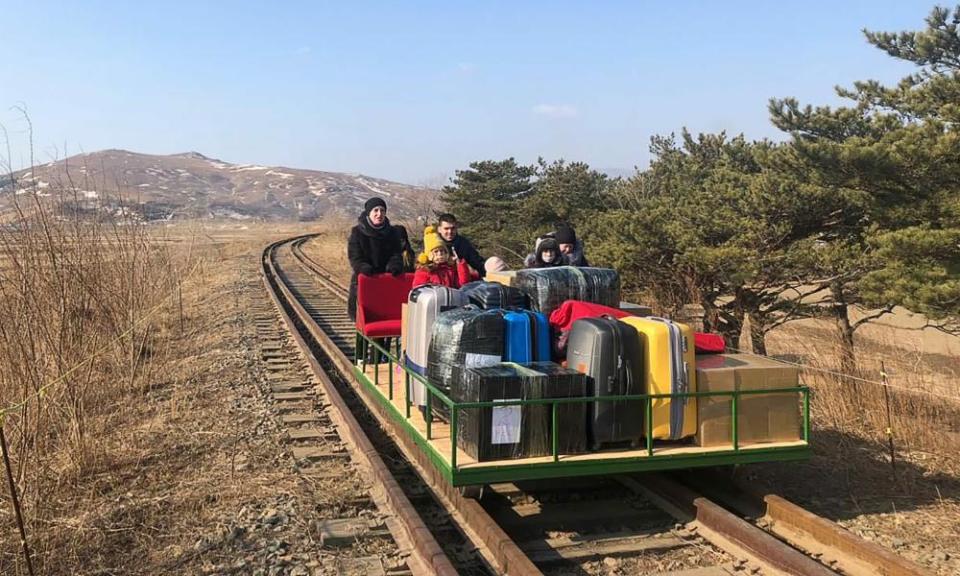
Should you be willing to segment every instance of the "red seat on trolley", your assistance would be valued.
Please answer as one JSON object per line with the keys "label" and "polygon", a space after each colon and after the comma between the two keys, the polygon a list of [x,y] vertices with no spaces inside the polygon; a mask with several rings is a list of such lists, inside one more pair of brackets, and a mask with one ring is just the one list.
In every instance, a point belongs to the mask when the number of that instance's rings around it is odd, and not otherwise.
{"label": "red seat on trolley", "polygon": [[366,336],[372,338],[396,337],[401,335],[402,304],[406,303],[413,281],[413,274],[408,273],[398,276],[383,274],[371,276],[362,274],[358,276],[357,293],[357,307],[356,328]]}

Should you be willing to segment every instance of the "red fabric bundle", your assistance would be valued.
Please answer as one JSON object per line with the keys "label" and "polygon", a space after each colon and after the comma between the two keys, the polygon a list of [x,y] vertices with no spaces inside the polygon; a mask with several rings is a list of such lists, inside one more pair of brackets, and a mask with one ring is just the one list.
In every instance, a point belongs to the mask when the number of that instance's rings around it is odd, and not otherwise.
{"label": "red fabric bundle", "polygon": [[574,300],[568,300],[550,314],[549,321],[550,325],[555,329],[562,332],[569,331],[576,320],[583,318],[591,318],[609,315],[618,318],[629,316],[629,314],[620,310],[599,304]]}
{"label": "red fabric bundle", "polygon": [[[554,352],[560,356],[565,352],[566,344],[566,337],[574,322],[582,318],[590,318],[608,315],[619,319],[630,315],[629,313],[603,305],[582,301],[568,300],[550,314],[549,322],[554,332]],[[722,354],[725,350],[725,343],[723,338],[720,334],[696,332],[694,336],[695,350],[697,354]]]}
{"label": "red fabric bundle", "polygon": [[696,332],[694,336],[695,352],[698,354],[722,354],[725,350],[725,343],[723,337],[718,334]]}
{"label": "red fabric bundle", "polygon": [[580,319],[599,317],[607,315],[616,318],[622,318],[630,315],[620,310],[599,304],[574,300],[568,300],[550,314],[548,321],[551,327],[551,346],[553,354],[556,359],[561,360],[566,357],[567,341],[574,322]]}

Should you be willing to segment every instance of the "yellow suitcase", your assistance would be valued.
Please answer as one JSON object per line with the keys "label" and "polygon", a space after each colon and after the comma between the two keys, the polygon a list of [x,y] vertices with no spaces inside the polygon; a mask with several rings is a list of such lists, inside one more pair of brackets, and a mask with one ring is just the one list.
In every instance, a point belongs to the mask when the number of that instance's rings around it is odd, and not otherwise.
{"label": "yellow suitcase", "polygon": [[[697,391],[696,382],[694,334],[689,326],[658,317],[625,317],[619,320],[634,327],[640,335],[644,357],[643,364],[645,371],[645,394],[676,394]],[[675,440],[695,435],[697,430],[697,402],[695,397],[656,398],[652,404],[653,438]]]}

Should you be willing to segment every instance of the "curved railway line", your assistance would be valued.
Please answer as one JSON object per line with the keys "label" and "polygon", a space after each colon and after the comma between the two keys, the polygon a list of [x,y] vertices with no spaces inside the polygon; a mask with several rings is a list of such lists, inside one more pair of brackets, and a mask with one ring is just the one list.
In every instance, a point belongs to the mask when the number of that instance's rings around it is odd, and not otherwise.
{"label": "curved railway line", "polygon": [[276,309],[276,315],[306,360],[324,402],[329,419],[350,454],[377,487],[373,497],[398,548],[408,555],[407,567],[413,574],[633,574],[656,573],[690,576],[733,574],[926,574],[919,566],[775,495],[754,495],[741,490],[719,472],[633,475],[491,485],[479,499],[466,497],[442,478],[421,450],[382,413],[382,406],[366,396],[353,373],[354,330],[345,310],[347,289],[302,248],[312,235],[304,235],[267,245],[262,256],[263,281]]}

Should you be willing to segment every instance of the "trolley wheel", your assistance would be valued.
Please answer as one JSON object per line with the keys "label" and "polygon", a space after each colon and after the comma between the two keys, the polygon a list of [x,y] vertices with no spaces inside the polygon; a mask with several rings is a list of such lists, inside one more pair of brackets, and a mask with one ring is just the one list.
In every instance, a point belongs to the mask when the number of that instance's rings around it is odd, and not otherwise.
{"label": "trolley wheel", "polygon": [[477,500],[481,499],[483,495],[485,486],[484,484],[476,484],[474,485],[467,485],[458,487],[459,494],[463,497],[468,499]]}

